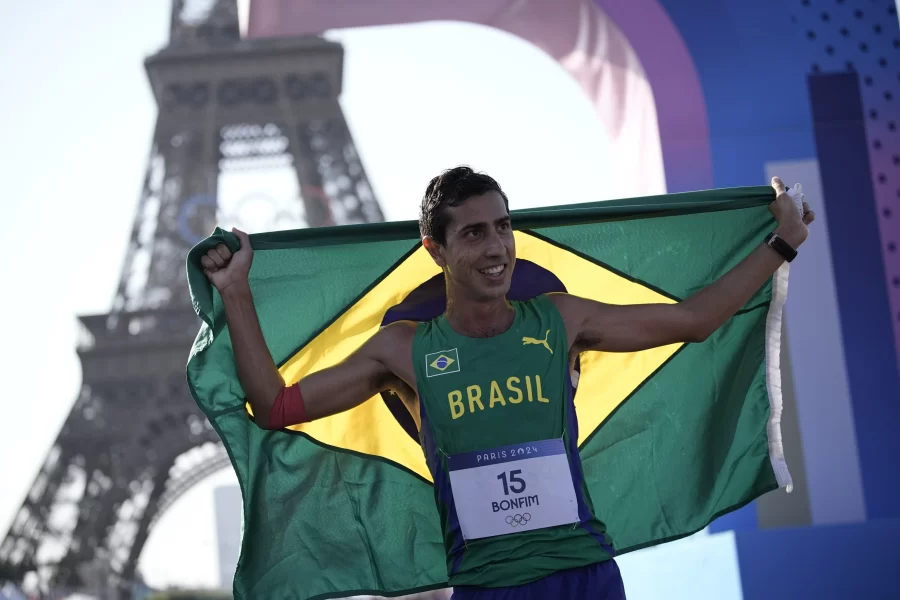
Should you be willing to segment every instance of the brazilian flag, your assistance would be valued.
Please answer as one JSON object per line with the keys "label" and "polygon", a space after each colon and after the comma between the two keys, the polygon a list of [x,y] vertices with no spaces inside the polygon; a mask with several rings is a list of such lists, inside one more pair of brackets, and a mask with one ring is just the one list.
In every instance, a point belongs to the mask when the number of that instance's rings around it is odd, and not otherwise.
{"label": "brazilian flag", "polygon": [[[238,248],[234,235],[218,230],[189,253],[187,268],[194,306],[203,323],[190,354],[186,372],[193,395],[225,444],[243,492],[244,534],[233,589],[236,598],[330,598],[362,594],[397,595],[447,586],[445,559],[431,479],[412,418],[396,397],[384,393],[343,414],[279,431],[264,431],[255,425],[236,372],[222,301],[201,272],[199,257],[217,242]],[[588,352],[581,356],[575,397],[584,474],[599,518],[606,523],[619,554],[693,534],[720,516],[790,481],[780,442],[780,333],[788,270],[786,263],[734,317],[703,343],[672,345],[635,353]],[[562,291],[612,304],[678,302],[715,281],[759,245],[775,224],[768,207],[775,194],[770,187],[748,187],[513,211],[517,257],[509,298],[521,301],[542,293]],[[249,279],[266,342],[287,383],[343,360],[381,327],[399,319],[428,320],[444,312],[444,277],[422,247],[416,222],[408,221],[264,233],[250,236],[255,255]],[[435,368],[454,368],[450,356]]]}

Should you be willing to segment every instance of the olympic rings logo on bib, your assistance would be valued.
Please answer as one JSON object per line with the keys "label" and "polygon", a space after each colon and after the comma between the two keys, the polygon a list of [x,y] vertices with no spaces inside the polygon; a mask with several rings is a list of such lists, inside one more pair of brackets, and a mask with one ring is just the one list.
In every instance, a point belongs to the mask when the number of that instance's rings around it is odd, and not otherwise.
{"label": "olympic rings logo on bib", "polygon": [[531,519],[531,515],[527,512],[523,514],[508,515],[505,519],[506,523],[515,528],[516,527],[527,524]]}

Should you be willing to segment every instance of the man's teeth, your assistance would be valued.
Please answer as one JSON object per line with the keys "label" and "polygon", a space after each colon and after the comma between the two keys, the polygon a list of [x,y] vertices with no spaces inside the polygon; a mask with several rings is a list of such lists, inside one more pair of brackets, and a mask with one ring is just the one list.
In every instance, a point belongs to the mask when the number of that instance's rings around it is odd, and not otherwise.
{"label": "man's teeth", "polygon": [[500,273],[504,270],[504,265],[499,265],[501,266],[497,266],[485,269],[481,269],[480,272],[490,275],[496,275]]}

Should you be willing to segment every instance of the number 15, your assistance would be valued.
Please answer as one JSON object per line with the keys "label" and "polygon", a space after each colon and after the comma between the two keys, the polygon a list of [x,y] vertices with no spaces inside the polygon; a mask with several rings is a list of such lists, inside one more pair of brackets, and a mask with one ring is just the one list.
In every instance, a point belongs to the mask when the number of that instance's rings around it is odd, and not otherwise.
{"label": "number 15", "polygon": [[521,474],[521,470],[513,470],[509,472],[507,480],[507,473],[504,472],[497,476],[497,479],[501,480],[504,488],[504,495],[509,495],[510,491],[515,494],[522,493],[526,488],[526,484],[523,478],[516,476]]}

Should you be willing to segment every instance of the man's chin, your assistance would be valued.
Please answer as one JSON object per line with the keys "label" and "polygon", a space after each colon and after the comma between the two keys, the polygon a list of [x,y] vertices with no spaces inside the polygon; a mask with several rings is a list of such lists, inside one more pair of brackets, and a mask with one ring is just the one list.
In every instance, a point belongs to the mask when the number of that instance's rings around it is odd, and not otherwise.
{"label": "man's chin", "polygon": [[492,300],[505,298],[507,295],[511,286],[509,281],[505,282],[499,282],[495,285],[483,286],[479,289],[479,295],[486,300]]}

